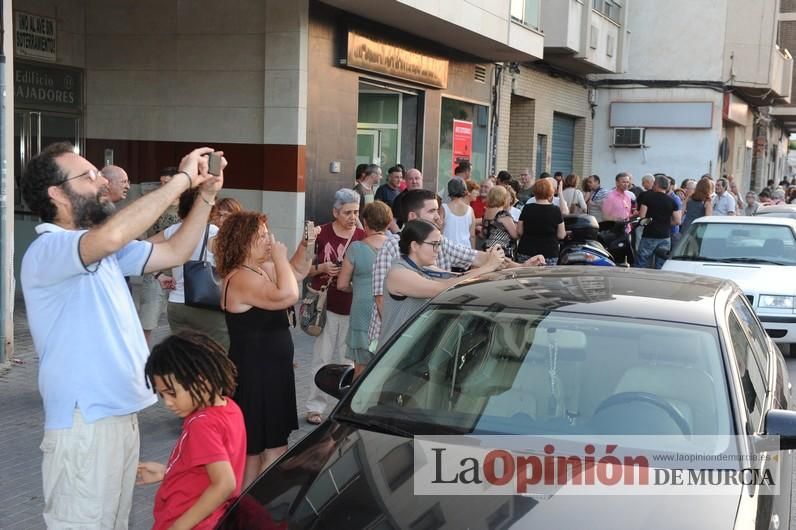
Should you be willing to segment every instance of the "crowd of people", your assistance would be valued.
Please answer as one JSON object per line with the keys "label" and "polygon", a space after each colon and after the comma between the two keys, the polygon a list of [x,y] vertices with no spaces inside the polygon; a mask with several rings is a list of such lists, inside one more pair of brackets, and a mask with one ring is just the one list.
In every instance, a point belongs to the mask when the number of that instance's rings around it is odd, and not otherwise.
{"label": "crowd of people", "polygon": [[[371,164],[358,167],[352,188],[339,189],[329,203],[333,221],[305,231],[299,242],[277,242],[264,213],[248,211],[234,198],[222,198],[224,158],[219,176],[208,173],[211,148],[194,149],[176,166],[160,171],[160,187],[117,209],[131,187],[125,171],[113,165],[99,170],[65,143],[49,145],[27,165],[21,185],[24,201],[43,221],[22,261],[21,280],[33,340],[40,359],[39,384],[45,411],[43,450],[44,517],[49,527],[127,527],[134,483],[161,483],[154,505],[155,528],[211,528],[232,498],[286,451],[290,432],[298,428],[292,333],[302,282],[326,293],[326,323],[314,342],[312,372],[336,359],[353,365],[357,378],[373,359],[374,353],[426,301],[462,279],[508,267],[555,265],[565,233],[564,215],[586,212],[601,221],[624,221],[635,215],[653,218],[644,229],[636,265],[645,267],[654,249],[678,237],[680,228],[705,215],[752,214],[761,203],[794,202],[796,186],[785,182],[741,199],[733,178],[686,180],[679,187],[666,175],[644,175],[637,188],[629,172],[616,175],[612,189],[602,186],[600,177],[542,173],[536,180],[526,170],[516,180],[505,170],[479,184],[470,178],[470,164],[461,163],[441,194],[426,189],[421,171],[392,166],[380,187],[381,167]],[[183,422],[183,430],[168,463],[140,462],[136,413],[155,402],[155,392]],[[222,280],[217,310],[187,304],[184,265],[189,260],[209,260]],[[308,423],[321,424],[330,398],[313,386],[302,414]],[[164,310],[173,335],[157,345],[148,344]],[[142,276],[138,308],[131,297],[130,278]]]}

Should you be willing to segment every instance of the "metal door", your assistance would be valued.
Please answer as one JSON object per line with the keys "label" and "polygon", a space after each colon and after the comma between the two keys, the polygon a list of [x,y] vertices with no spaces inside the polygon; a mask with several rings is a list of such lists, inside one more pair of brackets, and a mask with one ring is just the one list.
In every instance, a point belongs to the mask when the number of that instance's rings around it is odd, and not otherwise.
{"label": "metal door", "polygon": [[562,172],[565,176],[572,173],[573,165],[574,137],[576,119],[562,114],[555,113],[553,121],[552,155],[551,172]]}

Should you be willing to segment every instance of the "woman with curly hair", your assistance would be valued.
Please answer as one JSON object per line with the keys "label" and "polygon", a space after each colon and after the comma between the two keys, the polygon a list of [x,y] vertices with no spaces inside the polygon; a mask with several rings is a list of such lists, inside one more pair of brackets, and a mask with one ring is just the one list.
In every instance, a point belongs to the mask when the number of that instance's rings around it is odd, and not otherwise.
{"label": "woman with curly hair", "polygon": [[216,268],[224,280],[222,287],[222,302],[230,339],[229,357],[237,365],[238,385],[233,398],[243,411],[247,434],[247,454],[243,488],[286,451],[289,433],[298,428],[293,358],[294,351],[288,313],[299,298],[297,282],[305,278],[311,263],[312,253],[306,251],[307,240],[301,242],[292,258],[288,259],[286,247],[269,233],[266,215],[254,212],[239,212],[227,217],[216,238]]}

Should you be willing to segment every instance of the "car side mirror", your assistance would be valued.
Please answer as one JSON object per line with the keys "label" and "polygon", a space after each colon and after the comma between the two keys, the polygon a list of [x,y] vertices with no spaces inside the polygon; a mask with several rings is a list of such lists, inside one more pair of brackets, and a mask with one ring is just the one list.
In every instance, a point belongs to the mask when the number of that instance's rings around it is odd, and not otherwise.
{"label": "car side mirror", "polygon": [[317,387],[326,393],[340,400],[349,389],[353,381],[354,369],[352,366],[345,364],[331,364],[321,367],[315,375],[314,380]]}
{"label": "car side mirror", "polygon": [[773,409],[768,411],[765,417],[764,428],[765,435],[779,438],[779,450],[796,449],[796,411],[777,409]]}

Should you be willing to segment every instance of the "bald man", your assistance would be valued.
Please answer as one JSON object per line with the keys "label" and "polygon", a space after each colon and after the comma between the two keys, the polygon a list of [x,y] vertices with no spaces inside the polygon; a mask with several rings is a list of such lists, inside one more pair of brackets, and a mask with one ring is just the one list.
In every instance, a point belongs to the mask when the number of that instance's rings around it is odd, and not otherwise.
{"label": "bald man", "polygon": [[125,170],[118,166],[112,165],[107,165],[100,172],[108,181],[110,200],[114,203],[118,203],[126,198],[130,188],[129,178]]}

